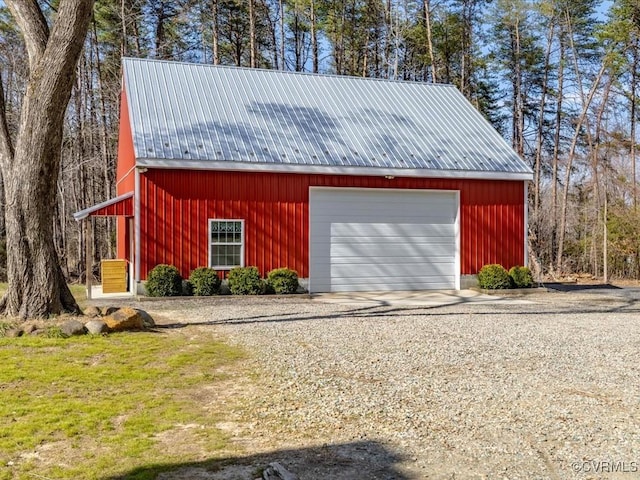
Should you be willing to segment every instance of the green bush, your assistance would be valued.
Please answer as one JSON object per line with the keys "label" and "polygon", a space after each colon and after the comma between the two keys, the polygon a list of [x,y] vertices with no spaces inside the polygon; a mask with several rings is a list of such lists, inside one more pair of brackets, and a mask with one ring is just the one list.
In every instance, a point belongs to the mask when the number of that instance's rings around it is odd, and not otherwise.
{"label": "green bush", "polygon": [[182,280],[181,291],[182,291],[181,295],[186,296],[193,296],[194,294],[194,287],[192,283],[191,283],[189,279],[184,279]]}
{"label": "green bush", "polygon": [[149,272],[146,284],[146,289],[149,296],[154,297],[181,296],[183,291],[182,286],[182,278],[177,268],[171,265],[161,264],[157,265]]}
{"label": "green bush", "polygon": [[221,281],[215,269],[204,267],[199,267],[192,271],[189,278],[189,281],[192,286],[194,295],[199,296],[210,296],[219,293]]}
{"label": "green bush", "polygon": [[519,266],[515,266],[510,269],[508,273],[510,277],[515,288],[531,288],[533,285],[533,277],[531,271],[528,267]]}
{"label": "green bush", "polygon": [[278,268],[269,272],[267,276],[267,281],[268,287],[272,288],[276,294],[291,294],[296,292],[299,285],[297,272],[287,268]]}
{"label": "green bush", "polygon": [[254,266],[248,267],[239,267],[231,269],[228,276],[228,282],[231,293],[235,295],[254,295],[263,294],[266,289],[266,285],[263,279],[261,279],[258,269]]}
{"label": "green bush", "polygon": [[478,275],[478,280],[480,288],[485,289],[507,289],[511,288],[511,280],[508,273],[505,268],[498,264],[490,264],[482,267]]}

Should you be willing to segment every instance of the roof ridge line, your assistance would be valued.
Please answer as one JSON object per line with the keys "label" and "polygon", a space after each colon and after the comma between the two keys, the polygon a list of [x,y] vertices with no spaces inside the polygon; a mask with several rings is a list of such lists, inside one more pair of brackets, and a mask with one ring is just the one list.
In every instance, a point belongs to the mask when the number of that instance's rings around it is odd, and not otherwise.
{"label": "roof ridge line", "polygon": [[421,85],[431,87],[438,87],[457,88],[454,84],[446,83],[435,83],[412,80],[405,80],[349,75],[344,75],[325,73],[316,73],[304,71],[297,71],[262,68],[254,68],[241,66],[223,65],[216,65],[205,63],[199,63],[173,60],[131,57],[122,57],[122,61],[137,61],[153,63],[158,63],[184,65],[196,67],[206,67],[214,69],[239,70],[245,71],[266,72],[272,74],[276,73],[303,76],[312,77],[322,77],[382,82],[387,83],[396,83],[410,85]]}

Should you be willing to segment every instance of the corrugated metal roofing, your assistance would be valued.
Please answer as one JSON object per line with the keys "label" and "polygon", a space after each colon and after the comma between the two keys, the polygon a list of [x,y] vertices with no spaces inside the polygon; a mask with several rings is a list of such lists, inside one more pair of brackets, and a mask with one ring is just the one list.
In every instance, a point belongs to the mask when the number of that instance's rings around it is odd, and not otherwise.
{"label": "corrugated metal roofing", "polygon": [[130,192],[124,194],[75,213],[73,215],[76,221],[79,221],[90,216],[133,216],[134,212],[133,201],[134,192]]}
{"label": "corrugated metal roofing", "polygon": [[322,75],[126,58],[123,62],[125,86],[129,105],[135,152],[138,163],[152,166],[163,161],[249,163],[268,170],[270,166],[356,167],[388,169],[423,169],[434,171],[503,173],[530,175],[532,170],[454,86],[410,82],[387,81],[354,77]]}

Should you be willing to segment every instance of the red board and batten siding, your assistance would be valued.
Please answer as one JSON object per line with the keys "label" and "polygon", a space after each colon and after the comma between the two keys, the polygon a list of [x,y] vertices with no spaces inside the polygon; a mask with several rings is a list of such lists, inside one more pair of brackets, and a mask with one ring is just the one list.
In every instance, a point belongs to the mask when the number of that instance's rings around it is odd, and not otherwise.
{"label": "red board and batten siding", "polygon": [[510,181],[447,179],[395,178],[303,174],[229,172],[151,169],[140,175],[140,278],[146,279],[148,271],[159,263],[173,264],[187,277],[191,270],[208,263],[208,219],[245,219],[245,265],[255,265],[263,274],[275,267],[293,267],[303,279],[309,276],[309,186],[376,188],[437,189],[460,190],[461,274],[474,274],[486,263],[499,263],[507,268],[524,263],[524,181]]}
{"label": "red board and batten siding", "polygon": [[[130,125],[127,96],[124,90],[121,91],[119,136],[118,147],[118,151],[116,194],[120,195],[134,191],[135,187],[135,156],[132,132]],[[117,258],[122,259],[131,259],[129,249],[130,241],[126,218],[123,216],[117,216]]]}

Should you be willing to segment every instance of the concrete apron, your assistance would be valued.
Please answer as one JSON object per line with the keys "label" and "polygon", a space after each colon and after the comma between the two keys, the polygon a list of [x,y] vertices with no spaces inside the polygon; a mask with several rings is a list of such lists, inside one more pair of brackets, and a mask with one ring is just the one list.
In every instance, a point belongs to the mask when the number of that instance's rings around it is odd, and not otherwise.
{"label": "concrete apron", "polygon": [[520,299],[506,298],[485,294],[472,290],[432,290],[428,291],[401,291],[389,292],[385,291],[371,292],[350,292],[328,293],[319,293],[311,295],[312,301],[349,305],[386,306],[416,306],[435,307],[468,304],[499,304],[503,303],[514,304],[531,304],[535,302]]}

